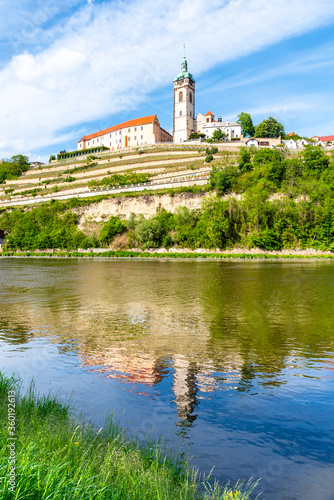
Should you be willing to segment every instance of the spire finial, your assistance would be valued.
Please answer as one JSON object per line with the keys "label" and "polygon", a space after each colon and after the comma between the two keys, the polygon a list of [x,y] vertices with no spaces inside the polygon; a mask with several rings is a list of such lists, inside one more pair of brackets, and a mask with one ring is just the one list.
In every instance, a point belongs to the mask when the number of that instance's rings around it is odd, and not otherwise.
{"label": "spire finial", "polygon": [[184,50],[184,54],[181,66],[181,71],[182,71],[186,72],[187,70],[187,61],[185,53],[185,43],[183,44]]}

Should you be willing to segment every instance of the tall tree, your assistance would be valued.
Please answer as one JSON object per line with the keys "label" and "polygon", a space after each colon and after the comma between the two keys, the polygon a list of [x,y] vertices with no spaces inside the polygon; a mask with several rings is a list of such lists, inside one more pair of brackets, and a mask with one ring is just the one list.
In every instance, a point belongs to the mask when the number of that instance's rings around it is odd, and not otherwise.
{"label": "tall tree", "polygon": [[277,138],[280,136],[285,135],[284,126],[274,118],[272,117],[267,118],[269,119],[264,120],[259,124],[257,126],[255,130],[255,137],[264,138]]}
{"label": "tall tree", "polygon": [[242,131],[243,136],[245,137],[250,136],[248,137],[253,137],[255,133],[255,128],[250,114],[242,112],[238,116],[237,124],[238,123],[241,125]]}
{"label": "tall tree", "polygon": [[212,141],[215,142],[220,142],[226,138],[226,134],[219,128],[213,132]]}

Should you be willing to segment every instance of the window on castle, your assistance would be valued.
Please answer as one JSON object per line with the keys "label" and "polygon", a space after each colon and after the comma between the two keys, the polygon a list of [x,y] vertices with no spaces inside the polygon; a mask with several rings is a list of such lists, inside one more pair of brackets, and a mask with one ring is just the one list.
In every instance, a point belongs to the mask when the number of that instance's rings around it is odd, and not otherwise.
{"label": "window on castle", "polygon": [[206,118],[206,123],[210,122],[209,121],[209,118]]}
{"label": "window on castle", "polygon": [[181,110],[179,115],[182,116],[182,112]]}
{"label": "window on castle", "polygon": [[192,94],[190,91],[189,98],[190,103],[194,102],[193,101]]}
{"label": "window on castle", "polygon": [[181,92],[183,91],[179,92],[179,102],[183,102],[183,92]]}
{"label": "window on castle", "polygon": [[141,130],[143,130],[143,126],[141,126]]}
{"label": "window on castle", "polygon": [[134,129],[135,133],[137,131],[137,127],[135,127]]}
{"label": "window on castle", "polygon": [[129,127],[128,131],[129,133],[131,129]]}
{"label": "window on castle", "polygon": [[192,116],[192,112],[190,110],[190,116]]}

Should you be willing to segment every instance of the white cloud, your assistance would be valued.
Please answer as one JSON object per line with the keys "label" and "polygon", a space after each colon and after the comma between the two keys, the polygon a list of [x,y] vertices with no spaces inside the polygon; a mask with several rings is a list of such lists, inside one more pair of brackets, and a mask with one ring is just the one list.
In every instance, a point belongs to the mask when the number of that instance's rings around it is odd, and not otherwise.
{"label": "white cloud", "polygon": [[203,0],[138,0],[131,3],[123,2],[86,5],[65,23],[64,19],[57,25],[42,34],[44,40],[55,39],[48,47],[38,53],[24,52],[14,57],[0,73],[0,106],[2,117],[0,125],[0,157],[7,154],[30,150],[57,143],[72,137],[70,133],[64,134],[62,130],[128,109],[135,109],[136,105],[144,101],[150,92],[169,82],[177,71],[182,53],[182,44],[186,41],[188,58],[191,62],[191,72],[198,74],[216,64],[245,55],[288,37],[302,33],[328,22],[334,18],[334,3],[330,0],[278,0],[272,3],[265,0],[211,0],[210,6]]}

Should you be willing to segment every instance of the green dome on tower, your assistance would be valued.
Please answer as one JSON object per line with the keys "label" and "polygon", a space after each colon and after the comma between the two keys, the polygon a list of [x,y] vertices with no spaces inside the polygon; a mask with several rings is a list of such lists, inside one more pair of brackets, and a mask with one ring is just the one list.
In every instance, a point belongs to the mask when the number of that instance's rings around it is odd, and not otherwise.
{"label": "green dome on tower", "polygon": [[189,78],[192,82],[196,82],[195,81],[191,73],[189,71],[188,73],[187,60],[184,54],[181,65],[181,72],[174,78],[174,82],[187,78]]}

